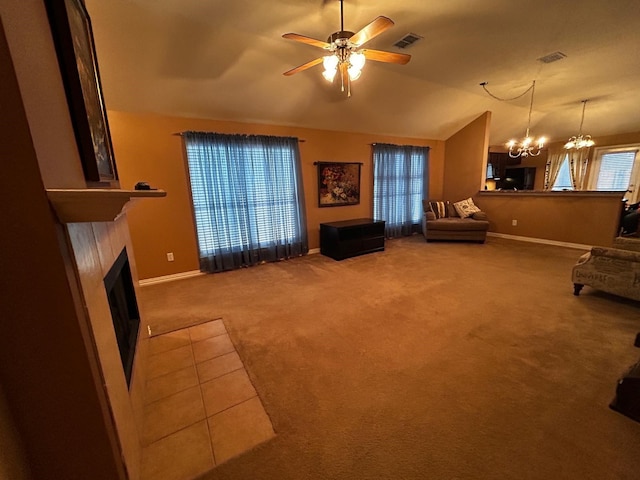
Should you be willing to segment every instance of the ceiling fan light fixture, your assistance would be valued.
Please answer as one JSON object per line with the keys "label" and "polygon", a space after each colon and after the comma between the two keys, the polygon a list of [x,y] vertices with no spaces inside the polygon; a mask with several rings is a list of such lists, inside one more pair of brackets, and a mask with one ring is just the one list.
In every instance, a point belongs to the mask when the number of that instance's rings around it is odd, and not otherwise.
{"label": "ceiling fan light fixture", "polygon": [[323,66],[325,70],[325,71],[332,70],[336,70],[338,65],[339,61],[338,57],[334,54],[330,55],[328,55],[323,57]]}
{"label": "ceiling fan light fixture", "polygon": [[350,66],[347,71],[348,71],[349,79],[352,81],[354,81],[361,77],[361,70],[357,68],[354,66]]}
{"label": "ceiling fan light fixture", "polygon": [[349,57],[349,62],[351,66],[360,70],[364,67],[366,59],[364,54],[360,52],[351,52],[350,56]]}
{"label": "ceiling fan light fixture", "polygon": [[337,72],[337,69],[332,69],[334,70],[326,70],[322,72],[323,77],[329,82],[332,83],[334,79]]}
{"label": "ceiling fan light fixture", "polygon": [[321,75],[328,81],[332,83],[339,69],[342,91],[347,91],[347,96],[351,96],[350,82],[360,78],[366,60],[404,65],[410,60],[411,56],[406,54],[369,49],[358,51],[362,46],[394,25],[392,20],[383,16],[379,16],[356,33],[344,29],[343,0],[340,0],[340,30],[330,35],[326,42],[295,33],[282,34],[284,38],[303,43],[323,49],[327,55],[313,60],[285,72],[286,77],[323,63],[324,70]]}
{"label": "ceiling fan light fixture", "polygon": [[323,64],[324,70],[322,73],[323,77],[329,82],[333,82],[334,79],[337,72],[337,68],[339,63],[339,58],[334,54],[323,57]]}

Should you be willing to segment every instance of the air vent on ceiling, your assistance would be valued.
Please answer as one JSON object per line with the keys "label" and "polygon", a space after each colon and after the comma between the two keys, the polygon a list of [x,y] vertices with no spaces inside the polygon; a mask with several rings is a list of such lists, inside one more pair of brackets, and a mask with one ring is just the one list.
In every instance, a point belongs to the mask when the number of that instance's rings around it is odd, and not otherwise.
{"label": "air vent on ceiling", "polygon": [[555,51],[557,52],[554,52],[539,58],[537,60],[543,63],[551,63],[562,59],[566,57],[566,55],[559,51]]}
{"label": "air vent on ceiling", "polygon": [[404,49],[405,49],[421,39],[423,39],[423,37],[414,33],[409,33],[406,35],[401,39],[395,43],[393,45],[399,48]]}

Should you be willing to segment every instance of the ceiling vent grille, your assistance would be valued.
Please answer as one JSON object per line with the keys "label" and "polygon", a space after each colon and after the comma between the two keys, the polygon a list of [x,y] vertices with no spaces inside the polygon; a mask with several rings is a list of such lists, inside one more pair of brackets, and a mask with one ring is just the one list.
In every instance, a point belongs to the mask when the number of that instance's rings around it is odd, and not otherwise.
{"label": "ceiling vent grille", "polygon": [[546,64],[554,62],[562,59],[566,57],[566,55],[559,51],[555,51],[557,52],[554,52],[539,58],[537,60],[541,62]]}
{"label": "ceiling vent grille", "polygon": [[392,45],[399,48],[405,49],[412,45],[423,38],[423,37],[414,33],[409,33],[401,39]]}

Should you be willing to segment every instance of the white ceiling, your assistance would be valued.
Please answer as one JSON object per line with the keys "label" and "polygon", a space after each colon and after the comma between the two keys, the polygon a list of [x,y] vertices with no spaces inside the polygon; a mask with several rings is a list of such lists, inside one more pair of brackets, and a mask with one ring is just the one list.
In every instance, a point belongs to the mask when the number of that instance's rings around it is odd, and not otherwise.
{"label": "white ceiling", "polygon": [[[491,144],[499,144],[512,137],[522,137],[526,127],[530,96],[507,102],[495,101],[478,84],[486,80],[490,91],[500,97],[515,97],[537,80],[531,133],[560,141],[578,132],[583,98],[588,100],[583,131],[594,136],[640,131],[640,0],[344,0],[345,30],[358,31],[380,14],[393,19],[396,25],[365,45],[369,48],[401,52],[392,44],[411,31],[425,38],[403,52],[413,55],[407,66],[367,61],[361,78],[353,83],[351,99],[321,77],[321,65],[285,78],[281,73],[324,54],[321,49],[281,38],[284,33],[293,32],[323,40],[340,28],[338,0],[85,0],[92,21],[107,109],[361,132],[439,139],[445,139],[488,109],[492,112]],[[535,59],[556,51],[561,51],[568,57],[546,65]]]}

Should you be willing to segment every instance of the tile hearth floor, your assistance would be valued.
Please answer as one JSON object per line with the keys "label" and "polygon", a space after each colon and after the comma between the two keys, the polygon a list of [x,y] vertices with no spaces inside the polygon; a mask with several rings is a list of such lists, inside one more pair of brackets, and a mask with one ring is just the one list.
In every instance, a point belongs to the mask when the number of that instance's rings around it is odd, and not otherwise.
{"label": "tile hearth floor", "polygon": [[202,324],[153,337],[149,341],[148,373],[145,392],[142,464],[142,480],[186,480],[195,477],[275,436],[270,420],[229,337],[222,319],[217,319]]}

